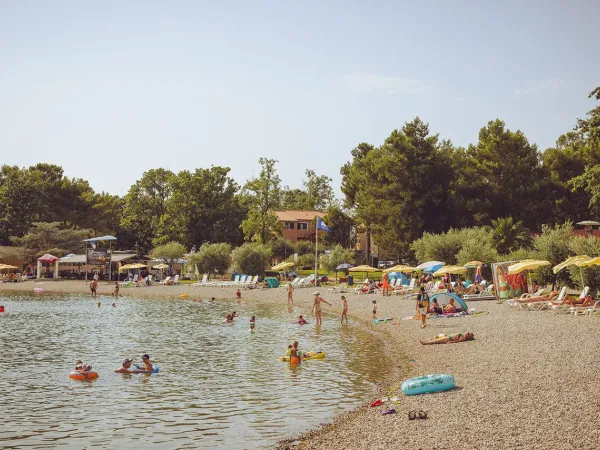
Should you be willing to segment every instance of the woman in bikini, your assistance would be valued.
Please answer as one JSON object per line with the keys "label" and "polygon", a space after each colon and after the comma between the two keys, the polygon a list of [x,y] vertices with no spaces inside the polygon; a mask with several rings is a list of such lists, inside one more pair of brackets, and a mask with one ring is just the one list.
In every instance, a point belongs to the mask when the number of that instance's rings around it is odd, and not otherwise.
{"label": "woman in bikini", "polygon": [[313,312],[314,312],[316,318],[316,322],[317,326],[322,324],[321,313],[321,307],[320,303],[322,302],[327,303],[330,307],[331,305],[332,304],[321,298],[319,292],[314,292]]}
{"label": "woman in bikini", "polygon": [[441,344],[462,342],[472,340],[474,339],[474,333],[466,333],[464,334],[460,333],[456,333],[458,334],[438,335],[433,340],[425,341],[421,340],[420,342],[422,345],[426,345]]}

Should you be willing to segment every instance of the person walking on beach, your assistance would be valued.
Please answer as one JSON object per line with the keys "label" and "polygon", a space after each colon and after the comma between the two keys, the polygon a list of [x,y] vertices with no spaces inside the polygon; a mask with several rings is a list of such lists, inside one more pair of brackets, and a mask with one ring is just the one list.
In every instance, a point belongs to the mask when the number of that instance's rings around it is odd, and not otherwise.
{"label": "person walking on beach", "polygon": [[382,295],[385,296],[389,295],[389,274],[386,272],[384,272],[382,276]]}
{"label": "person walking on beach", "polygon": [[342,325],[344,323],[344,319],[346,320],[346,324],[348,324],[347,312],[348,310],[348,304],[346,299],[345,296],[341,296],[342,306],[341,321]]}
{"label": "person walking on beach", "polygon": [[372,311],[372,317],[374,321],[376,319],[377,307],[376,300],[373,300],[372,303],[373,304]]}
{"label": "person walking on beach", "polygon": [[483,268],[482,264],[481,264],[477,266],[475,276],[475,282],[479,284],[483,281],[482,274]]}
{"label": "person walking on beach", "polygon": [[294,306],[293,295],[294,288],[292,284],[288,284],[287,292],[288,294],[288,307],[292,307]]}
{"label": "person walking on beach", "polygon": [[327,302],[327,301],[320,297],[320,293],[317,291],[318,292],[314,292],[313,312],[314,312],[316,318],[316,322],[317,326],[322,324],[321,311],[321,302],[327,303],[331,307],[331,303]]}
{"label": "person walking on beach", "polygon": [[429,306],[429,295],[425,292],[425,288],[421,286],[420,292],[417,296],[416,304],[416,308],[417,316],[420,316],[422,324],[422,328],[426,328],[426,318],[427,310]]}
{"label": "person walking on beach", "polygon": [[98,285],[98,282],[95,278],[90,284],[90,288],[92,297],[95,298],[96,296],[97,289]]}

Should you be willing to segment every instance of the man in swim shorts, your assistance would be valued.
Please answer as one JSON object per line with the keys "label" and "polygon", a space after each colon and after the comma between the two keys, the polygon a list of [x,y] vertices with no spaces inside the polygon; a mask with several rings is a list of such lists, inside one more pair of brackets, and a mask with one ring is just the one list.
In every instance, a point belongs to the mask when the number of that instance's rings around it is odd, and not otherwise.
{"label": "man in swim shorts", "polygon": [[92,295],[95,299],[97,290],[98,284],[98,282],[95,278],[90,284],[91,295]]}
{"label": "man in swim shorts", "polygon": [[144,354],[143,356],[142,354],[142,361],[144,365],[144,366],[143,370],[146,371],[150,372],[154,371],[154,368],[151,362],[148,354]]}

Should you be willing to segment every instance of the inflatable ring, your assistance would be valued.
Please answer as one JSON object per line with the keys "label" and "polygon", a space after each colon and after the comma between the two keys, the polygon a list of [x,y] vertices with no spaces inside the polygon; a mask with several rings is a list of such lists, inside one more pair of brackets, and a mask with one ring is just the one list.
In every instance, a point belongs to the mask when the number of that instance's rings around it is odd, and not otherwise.
{"label": "inflatable ring", "polygon": [[[152,371],[145,371],[142,373],[151,374],[155,374],[159,372],[159,368],[155,363],[153,366],[154,370]],[[139,370],[144,370],[144,365],[142,364],[133,364],[134,367]]]}
{"label": "inflatable ring", "polygon": [[69,377],[71,379],[82,381],[91,380],[98,378],[98,373],[93,371],[80,372],[78,371],[72,371],[74,372],[70,372]]}
{"label": "inflatable ring", "polygon": [[184,293],[179,296],[179,297],[183,299],[184,298],[189,298],[189,294],[188,293]]}
{"label": "inflatable ring", "polygon": [[406,395],[416,395],[449,390],[454,388],[456,385],[455,379],[452,375],[442,374],[433,374],[409,379],[402,383],[401,390]]}

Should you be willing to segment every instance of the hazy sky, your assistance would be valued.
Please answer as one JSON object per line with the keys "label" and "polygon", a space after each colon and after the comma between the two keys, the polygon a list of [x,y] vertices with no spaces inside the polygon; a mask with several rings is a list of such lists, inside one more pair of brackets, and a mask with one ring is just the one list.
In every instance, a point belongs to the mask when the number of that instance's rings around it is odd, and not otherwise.
{"label": "hazy sky", "polygon": [[430,123],[431,130],[461,146],[477,142],[478,130],[490,120],[501,117],[510,129],[520,129],[543,150],[595,105],[586,95],[600,83],[600,1],[515,1],[361,2],[349,1],[104,1],[100,2],[0,0],[0,163],[27,166],[41,161],[62,165],[68,176],[86,178],[95,189],[123,195],[145,170],[162,166],[175,171],[220,165],[232,167],[232,176],[241,184],[257,173],[259,156],[276,158],[284,186],[300,187],[306,167],[330,176],[339,191],[339,167],[350,158],[350,150],[363,140],[378,146],[392,131],[417,116]]}

